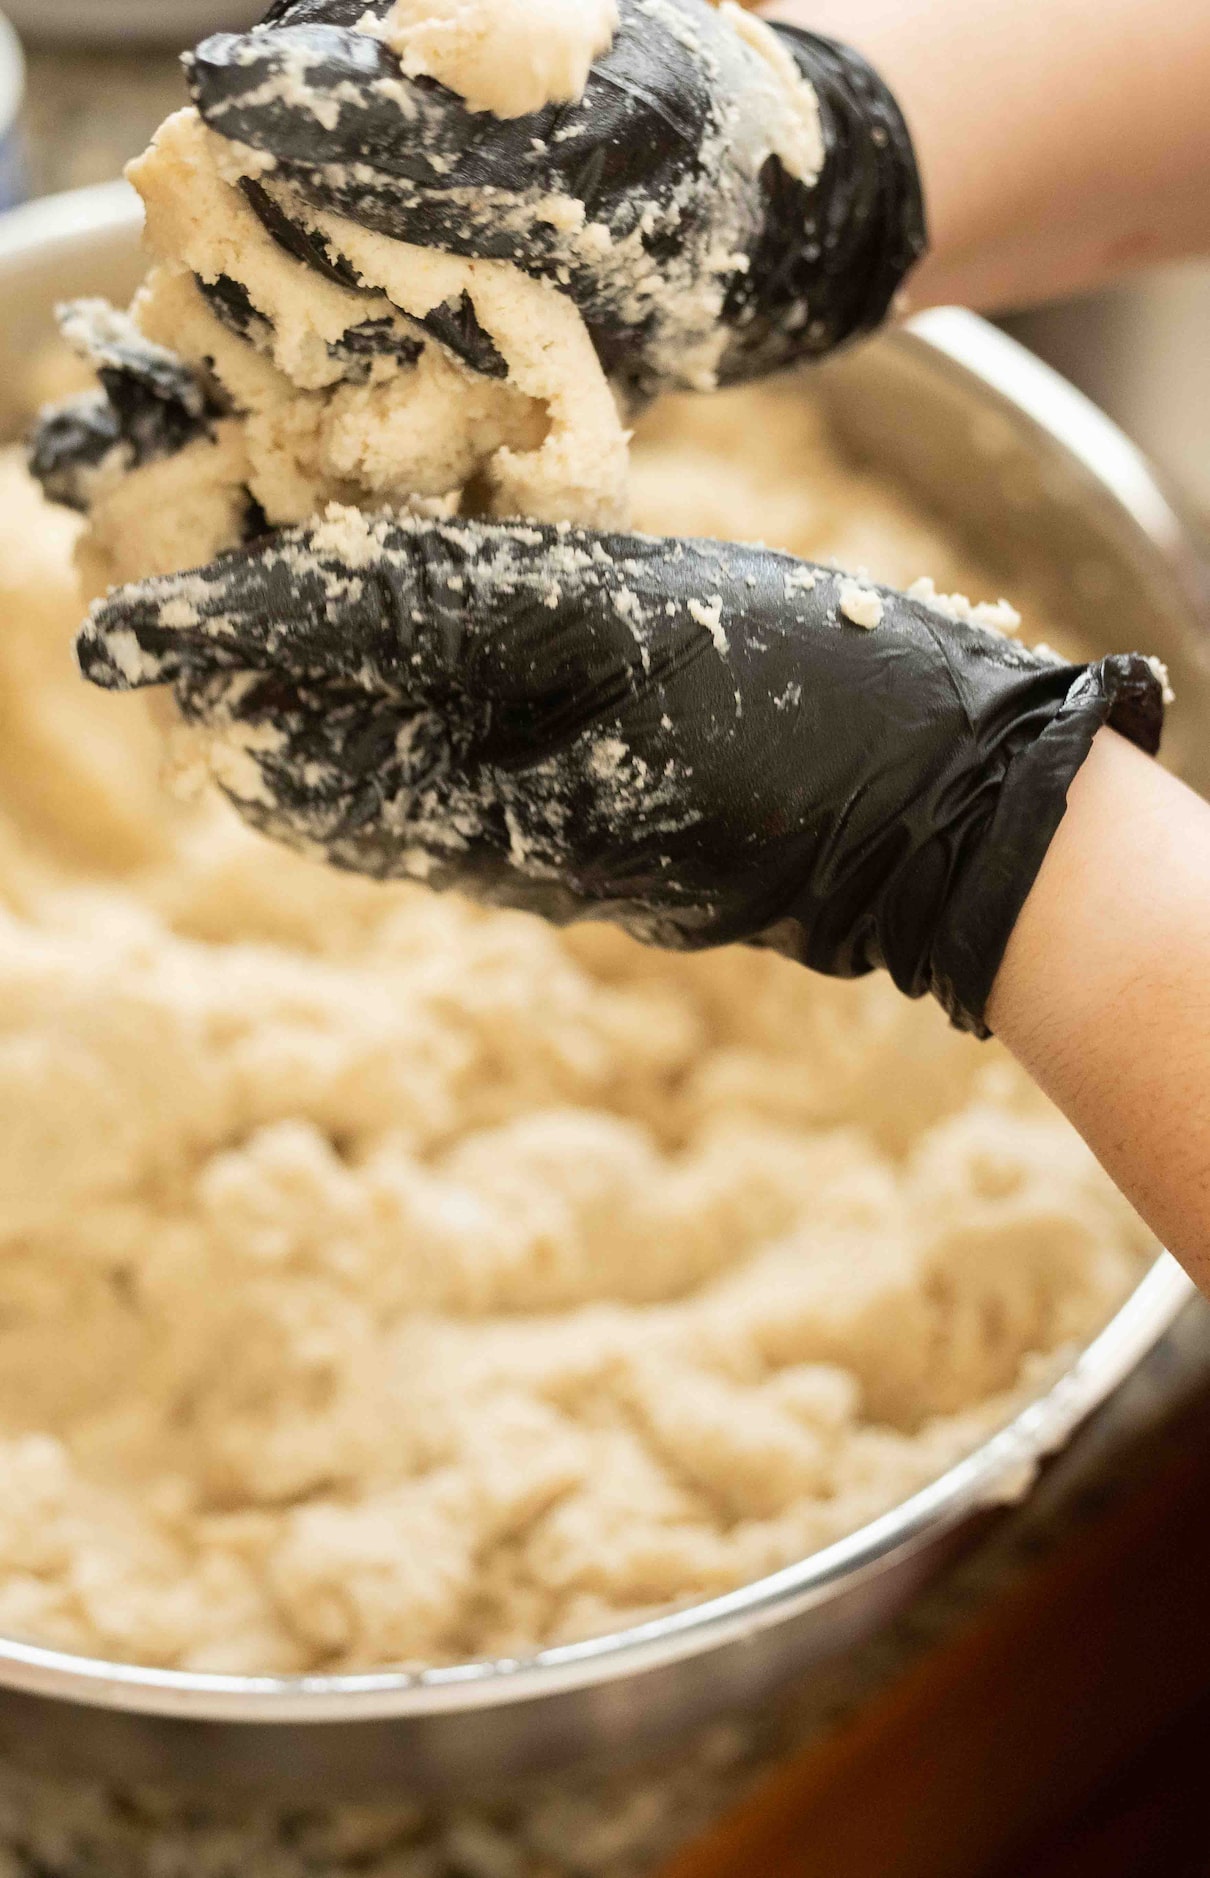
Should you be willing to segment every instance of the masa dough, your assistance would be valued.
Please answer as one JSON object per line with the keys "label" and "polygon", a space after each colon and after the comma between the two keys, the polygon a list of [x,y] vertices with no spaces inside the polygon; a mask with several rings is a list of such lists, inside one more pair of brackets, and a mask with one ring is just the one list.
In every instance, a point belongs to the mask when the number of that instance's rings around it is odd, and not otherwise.
{"label": "masa dough", "polygon": [[[736,1586],[841,1536],[932,1478],[995,1424],[1118,1305],[1152,1251],[1147,1236],[1078,1140],[998,1048],[973,1044],[880,981],[833,984],[755,950],[673,958],[600,927],[560,933],[522,916],[336,875],[252,836],[225,807],[173,805],[159,787],[157,740],[143,704],[80,686],[68,650],[81,605],[68,563],[76,523],[46,507],[12,459],[0,474],[0,1205],[0,1631],[110,1658],[227,1672],[328,1670],[525,1652]],[[785,385],[658,407],[634,452],[635,511],[643,526],[755,538],[905,585],[926,566],[948,590],[988,587],[896,494],[839,463],[811,406]]]}
{"label": "masa dough", "polygon": [[[482,482],[489,512],[609,527],[627,519],[627,433],[579,313],[565,295],[501,262],[464,259],[392,241],[337,217],[308,210],[309,224],[380,293],[355,291],[315,274],[276,245],[241,194],[229,149],[188,109],[170,118],[128,173],[147,205],[147,244],[155,262],[131,310],[138,328],[216,382],[234,412],[179,456],[115,475],[99,492],[83,549],[86,586],[96,592],[126,580],[198,564],[237,542],[249,490],[272,527],[302,522],[331,503],[400,507],[415,498],[458,500],[468,483]],[[509,368],[505,378],[475,373],[427,335],[420,323],[436,309],[460,305],[464,295]],[[363,382],[349,383],[335,352],[344,335],[371,322],[393,322],[424,345],[414,364],[374,358]],[[261,316],[253,343],[228,330],[209,305],[194,276],[206,282],[238,281]]]}
{"label": "masa dough", "polygon": [[[224,413],[182,454],[131,471],[119,452],[98,473],[82,560],[88,591],[201,563],[242,540],[249,514],[273,527],[303,522],[332,503],[378,510],[426,500],[498,515],[616,529],[629,523],[627,427],[579,313],[567,294],[500,261],[467,259],[394,241],[304,204],[274,179],[272,160],[210,132],[192,109],[173,115],[128,173],[145,201],[152,269],[130,312],[138,329],[193,367]],[[673,210],[687,228],[706,219],[696,191],[712,190],[717,252],[703,257],[695,247],[653,269],[641,226],[616,239],[608,226],[587,221],[579,199],[554,193],[535,206],[565,262],[611,272],[632,323],[668,320],[666,368],[680,381],[713,389],[724,332],[720,320],[730,253],[718,204],[776,155],[795,177],[814,179],[825,157],[817,97],[769,27],[726,0],[726,72],[716,75],[722,116]],[[608,45],[617,17],[614,0],[400,0],[386,20],[361,23],[403,50],[410,69],[430,71],[491,109],[512,112],[581,90],[592,55]],[[248,202],[247,188],[259,191],[268,210],[294,218],[357,285],[317,273],[276,243]],[[500,365],[499,375],[473,369],[433,328],[467,312]],[[320,131],[331,102],[308,90],[305,60],[279,80],[293,104],[309,99]],[[663,0],[636,0],[636,13],[683,36],[693,25]],[[233,292],[243,312],[241,331],[220,310]],[[371,332],[395,340],[397,351],[364,349]],[[746,210],[733,202],[737,241]],[[362,339],[350,371],[350,341]]]}
{"label": "masa dough", "polygon": [[610,47],[618,20],[617,0],[398,0],[383,22],[371,21],[370,29],[398,53],[407,76],[430,76],[460,95],[471,109],[510,119],[536,112],[547,104],[579,101],[583,94],[592,62]]}

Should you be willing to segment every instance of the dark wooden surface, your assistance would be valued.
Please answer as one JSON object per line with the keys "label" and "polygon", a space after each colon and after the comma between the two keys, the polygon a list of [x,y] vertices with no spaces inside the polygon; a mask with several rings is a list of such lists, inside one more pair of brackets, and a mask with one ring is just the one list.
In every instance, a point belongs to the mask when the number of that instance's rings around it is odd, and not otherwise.
{"label": "dark wooden surface", "polygon": [[915,1666],[854,1720],[779,1771],[704,1844],[692,1848],[665,1870],[666,1878],[1181,1878],[1210,1870],[1210,1406],[1203,1402],[1161,1438],[1140,1489],[1093,1521],[1068,1548]]}
{"label": "dark wooden surface", "polygon": [[994,1874],[994,1878],[1206,1878],[1210,1871],[1210,1700],[1206,1700],[1162,1730],[1142,1753],[1115,1770],[1090,1803]]}

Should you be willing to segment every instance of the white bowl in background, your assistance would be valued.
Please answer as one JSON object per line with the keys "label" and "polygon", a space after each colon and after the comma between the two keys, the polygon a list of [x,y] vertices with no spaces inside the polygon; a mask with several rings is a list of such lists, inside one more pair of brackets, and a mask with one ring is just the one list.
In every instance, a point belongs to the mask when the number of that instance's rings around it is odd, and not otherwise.
{"label": "white bowl in background", "polygon": [[31,40],[97,44],[140,43],[183,49],[216,30],[244,30],[257,23],[267,10],[269,0],[8,0],[7,10],[14,23]]}

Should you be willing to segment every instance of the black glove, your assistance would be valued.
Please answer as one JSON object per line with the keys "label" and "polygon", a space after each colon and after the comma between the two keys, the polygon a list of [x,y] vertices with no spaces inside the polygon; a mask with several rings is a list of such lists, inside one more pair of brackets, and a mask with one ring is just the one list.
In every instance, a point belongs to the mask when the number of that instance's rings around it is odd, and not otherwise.
{"label": "black glove", "polygon": [[[188,63],[195,99],[213,131],[275,157],[272,173],[243,187],[272,238],[318,272],[356,289],[359,277],[305,220],[309,202],[410,242],[510,260],[559,284],[577,300],[614,382],[640,396],[699,376],[703,358],[716,355],[721,382],[750,378],[833,347],[880,324],[897,287],[924,248],[923,210],[910,139],[894,101],[858,56],[812,36],[776,27],[818,96],[826,161],[816,184],[799,182],[773,157],[754,172],[744,155],[742,92],[727,88],[738,40],[705,0],[665,0],[649,15],[642,0],[621,0],[621,26],[612,49],[595,67],[583,102],[507,123],[471,111],[433,81],[404,79],[398,60],[380,41],[352,29],[367,10],[363,0],[282,0],[257,33],[211,37]],[[34,438],[33,470],[52,499],[86,511],[107,480],[203,437],[225,411],[219,391],[95,302],[68,313],[74,344],[99,367],[103,390],[50,413]],[[419,321],[370,319],[352,327],[339,348],[348,382],[363,382],[376,355],[413,363],[429,336],[486,376],[508,370],[466,296]],[[218,318],[252,344],[263,344],[265,321],[243,284],[226,276],[198,284]],[[563,197],[609,237],[609,248],[555,232],[538,203]],[[250,497],[244,539],[254,539],[266,523]],[[374,0],[368,11],[383,15],[390,0]],[[668,27],[681,14],[683,36]]]}
{"label": "black glove", "polygon": [[[721,384],[747,380],[805,357],[818,356],[882,323],[897,288],[926,247],[921,192],[909,134],[891,94],[857,55],[810,33],[774,27],[820,102],[825,161],[818,179],[798,180],[775,155],[756,163],[759,104],[745,103],[741,44],[733,27],[704,0],[622,0],[618,37],[594,68],[583,100],[507,122],[470,110],[434,81],[405,79],[397,56],[377,39],[352,30],[367,11],[381,18],[391,1],[280,0],[257,33],[212,36],[186,61],[195,102],[211,130],[276,159],[271,173],[243,187],[274,239],[324,274],[355,287],[358,278],[306,220],[308,203],[410,244],[507,261],[555,282],[576,299],[609,375],[641,394],[703,379],[703,356],[710,356]],[[549,218],[551,197],[574,209],[559,232]],[[215,306],[242,330],[246,308],[227,309]]]}
{"label": "black glove", "polygon": [[174,354],[148,340],[129,317],[100,300],[84,300],[59,310],[65,336],[95,367],[101,388],[44,411],[30,447],[30,469],[50,500],[87,514],[100,487],[150,462],[172,456],[211,431],[222,410],[214,385],[204,381]]}
{"label": "black glove", "polygon": [[[171,683],[183,714],[243,750],[227,792],[255,827],[343,867],[380,877],[415,876],[563,921],[608,917],[650,942],[687,949],[745,940],[772,946],[829,975],[856,976],[883,965],[907,994],[934,993],[959,1026],[985,1034],[984,1007],[1011,932],[1063,813],[1067,790],[1099,727],[1110,723],[1150,753],[1159,747],[1163,689],[1145,658],[1119,655],[1089,666],[1058,663],[883,588],[854,608],[847,577],[760,549],[533,527],[379,520],[367,523],[354,554],[333,522],[236,552],[202,574],[148,581],[99,604],[78,640],[84,674],[110,690]],[[883,616],[871,630],[848,622],[844,608]]]}

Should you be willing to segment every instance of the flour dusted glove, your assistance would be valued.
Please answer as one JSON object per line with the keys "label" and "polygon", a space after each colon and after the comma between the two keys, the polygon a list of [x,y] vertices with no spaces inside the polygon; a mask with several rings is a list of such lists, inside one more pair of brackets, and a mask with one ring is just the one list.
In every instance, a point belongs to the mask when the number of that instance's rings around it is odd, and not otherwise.
{"label": "flour dusted glove", "polygon": [[50,500],[87,513],[101,484],[157,459],[173,456],[208,432],[221,411],[213,386],[206,384],[174,354],[146,339],[130,317],[100,300],[81,300],[60,310],[61,331],[73,349],[95,367],[101,388],[43,412],[31,449],[30,468]]}
{"label": "flour dusted glove", "polygon": [[933,992],[960,1026],[980,1032],[995,972],[1096,731],[1108,722],[1153,754],[1162,733],[1163,687],[1143,657],[1116,655],[1089,666],[1057,663],[913,600],[765,550],[528,526],[406,521],[334,510],[326,522],[235,553],[201,574],[154,580],[123,590],[95,608],[77,648],[85,676],[111,690],[171,684],[185,719],[205,729],[213,770],[240,811],[261,830],[345,868],[380,877],[413,876],[563,920],[611,918],[651,943],[690,949],[743,940],[770,945],[829,975],[854,976],[884,965],[906,993]]}
{"label": "flour dusted glove", "polygon": [[702,0],[622,0],[614,45],[594,65],[583,100],[509,120],[474,110],[430,79],[408,79],[395,52],[363,28],[390,12],[386,0],[282,0],[253,35],[214,35],[187,61],[194,99],[211,130],[262,155],[271,166],[243,187],[273,237],[313,267],[348,281],[344,261],[308,220],[308,205],[417,246],[508,261],[569,291],[581,309],[607,372],[643,395],[670,386],[736,383],[829,350],[880,325],[902,280],[926,247],[921,191],[909,133],[891,95],[859,56],[813,34],[760,23]]}

